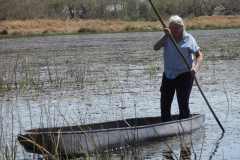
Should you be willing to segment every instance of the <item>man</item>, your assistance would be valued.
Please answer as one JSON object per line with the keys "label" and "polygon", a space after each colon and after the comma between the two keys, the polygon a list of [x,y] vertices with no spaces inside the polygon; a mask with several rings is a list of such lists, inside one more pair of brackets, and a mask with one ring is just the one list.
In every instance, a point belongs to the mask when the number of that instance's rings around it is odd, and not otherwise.
{"label": "man", "polygon": [[[161,91],[161,113],[162,121],[167,121],[171,120],[171,106],[175,92],[176,91],[177,98],[179,107],[179,112],[180,118],[186,118],[190,116],[189,99],[191,91],[193,84],[195,74],[198,71],[203,59],[203,54],[200,50],[200,48],[197,43],[193,36],[185,31],[185,27],[182,18],[176,15],[169,17],[169,28],[164,29],[165,34],[154,46],[154,50],[158,50],[163,47],[164,49],[164,71],[162,79],[162,83],[160,91]],[[177,43],[183,55],[191,70],[188,68],[183,59],[178,52],[170,38],[169,37],[171,33]]]}

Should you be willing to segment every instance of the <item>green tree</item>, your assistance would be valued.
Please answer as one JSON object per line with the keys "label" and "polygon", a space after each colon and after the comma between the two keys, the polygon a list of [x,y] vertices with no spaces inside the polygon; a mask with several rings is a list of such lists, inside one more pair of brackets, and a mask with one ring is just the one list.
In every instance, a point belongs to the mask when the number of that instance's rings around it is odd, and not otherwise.
{"label": "green tree", "polygon": [[146,20],[151,19],[149,18],[150,16],[150,12],[147,4],[145,3],[140,3],[139,6],[139,18],[141,19],[142,18]]}
{"label": "green tree", "polygon": [[127,2],[127,15],[128,19],[133,20],[137,20],[139,17],[138,9],[137,2],[138,1],[130,0]]}

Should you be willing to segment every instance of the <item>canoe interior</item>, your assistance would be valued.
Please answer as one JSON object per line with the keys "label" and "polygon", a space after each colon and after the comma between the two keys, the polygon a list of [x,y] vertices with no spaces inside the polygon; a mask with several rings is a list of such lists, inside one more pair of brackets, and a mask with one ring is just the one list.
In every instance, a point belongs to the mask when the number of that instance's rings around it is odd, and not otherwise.
{"label": "canoe interior", "polygon": [[[110,121],[109,122],[97,123],[82,125],[70,126],[62,127],[44,128],[38,128],[34,129],[26,130],[26,132],[34,133],[34,132],[38,133],[49,132],[67,132],[72,131],[70,132],[77,131],[86,131],[93,130],[112,129],[117,128],[136,127],[144,126],[162,123],[161,121],[161,117],[145,117],[143,118],[132,118],[124,120]],[[173,115],[172,117],[172,121],[166,123],[170,123],[170,122],[179,120],[179,115]],[[187,119],[200,115],[198,114],[192,114],[191,117],[187,118]]]}

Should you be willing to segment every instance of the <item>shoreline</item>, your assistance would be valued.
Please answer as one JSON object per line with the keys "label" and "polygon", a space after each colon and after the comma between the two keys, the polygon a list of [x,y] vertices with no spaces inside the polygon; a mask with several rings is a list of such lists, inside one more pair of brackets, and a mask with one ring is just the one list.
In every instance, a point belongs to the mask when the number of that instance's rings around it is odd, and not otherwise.
{"label": "shoreline", "polygon": [[[7,38],[39,36],[67,35],[83,34],[96,33],[108,33],[145,32],[153,32],[162,30],[161,24],[157,21],[133,21],[111,20],[84,20],[80,19],[72,20],[65,20],[37,19],[32,20],[12,20],[0,21],[0,38]],[[198,29],[202,30],[217,29],[221,29],[240,28],[240,16],[202,16],[200,17],[196,17],[189,19],[184,19],[188,31]]]}

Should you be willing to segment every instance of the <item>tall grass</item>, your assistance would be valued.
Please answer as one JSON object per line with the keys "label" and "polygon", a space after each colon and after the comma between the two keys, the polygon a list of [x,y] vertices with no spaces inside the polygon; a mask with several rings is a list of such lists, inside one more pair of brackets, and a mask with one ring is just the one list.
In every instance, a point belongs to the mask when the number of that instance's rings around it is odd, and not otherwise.
{"label": "tall grass", "polygon": [[[18,20],[12,21],[0,21],[0,35],[4,36],[9,35],[18,35],[22,36],[27,35],[35,35],[56,34],[65,34],[88,33],[94,33],[119,32],[154,31],[158,31],[162,28],[158,21],[132,21],[110,20],[55,20],[39,19],[37,20],[28,20],[22,21]],[[240,28],[240,16],[202,16],[200,17],[196,17],[188,19],[185,19],[187,27],[190,29],[205,29],[228,28]]]}
{"label": "tall grass", "polygon": [[48,20],[40,19],[38,20],[34,20],[18,21],[20,20],[12,21],[4,21],[0,22],[0,31],[1,35],[30,35],[53,34],[59,34],[66,33],[64,34],[75,33],[84,33],[89,32],[93,33],[112,32],[138,31],[149,31],[159,29],[160,25],[156,22],[146,22],[142,21],[138,22],[131,22],[116,20],[105,20],[107,21],[99,20]]}
{"label": "tall grass", "polygon": [[239,28],[240,26],[240,16],[202,16],[198,17],[195,17],[191,19],[188,19],[186,20],[187,26],[189,29],[214,29],[231,28]]}
{"label": "tall grass", "polygon": [[[10,69],[12,74],[8,74],[8,76],[13,77],[17,88],[11,87],[10,91],[16,89],[17,93],[15,98],[17,99],[23,95],[27,94],[33,90],[41,92],[50,87],[56,88],[58,86],[63,86],[73,79],[72,83],[80,83],[81,85],[80,89],[84,89],[86,81],[88,78],[88,62],[82,63],[78,69],[71,65],[70,64],[64,72],[65,74],[61,74],[55,59],[47,59],[45,62],[45,69],[46,73],[44,78],[44,82],[43,84],[39,70],[40,70],[39,65],[32,66],[33,59],[29,61],[29,58],[18,56],[14,66]],[[36,126],[36,114],[35,107],[27,100],[25,111],[28,124],[24,123],[27,120],[22,119],[22,115],[18,115],[23,111],[19,112],[19,108],[13,104],[8,108],[5,106],[1,106],[0,118],[1,122],[0,135],[0,143],[1,147],[0,152],[0,158],[4,160],[14,160],[20,158],[16,156],[22,155],[25,158],[29,158],[29,155],[21,151],[22,149],[17,142],[16,136],[19,132],[24,134],[23,130],[27,124],[30,128]],[[80,121],[70,117],[66,117],[66,113],[57,106],[51,106],[49,105],[40,106],[39,111],[39,127],[52,127],[62,125],[68,125],[79,124]],[[141,147],[145,144],[138,142],[138,134],[136,129],[133,133],[135,137],[135,140],[130,148],[125,148],[118,150],[118,155],[120,155],[121,159],[133,159],[140,160],[145,158]],[[113,88],[117,86],[122,86],[120,78],[117,72],[116,74],[110,67],[106,70],[104,83],[107,83],[109,89],[109,93],[114,94]],[[100,151],[92,154],[86,154],[84,159],[91,159],[108,160],[113,159],[116,155],[116,151],[109,150],[111,151],[105,152]],[[62,159],[61,154],[59,154],[56,147],[56,152],[51,153],[42,146],[38,146],[43,150],[42,152],[46,154],[47,152],[47,158],[58,160]],[[84,121],[85,117],[80,110],[75,116]],[[134,117],[138,117],[136,102],[133,107],[134,113]],[[120,108],[124,110],[126,105],[122,96]],[[63,76],[66,74],[69,76],[70,72],[72,76],[70,80],[68,76]],[[122,119],[125,119],[123,111],[121,114]],[[5,82],[1,83],[8,83],[9,78],[6,78]],[[120,87],[120,91],[124,92],[125,89]],[[92,143],[98,144],[100,142],[92,140],[94,141]],[[155,70],[155,67],[150,67],[150,70]],[[31,155],[31,157],[40,157],[37,155]],[[59,117],[61,117],[62,121],[58,121]],[[63,79],[60,83],[58,79]],[[65,157],[66,159],[70,159],[70,157]],[[86,140],[87,138],[89,135],[86,135]],[[117,81],[113,81],[117,79]]]}

